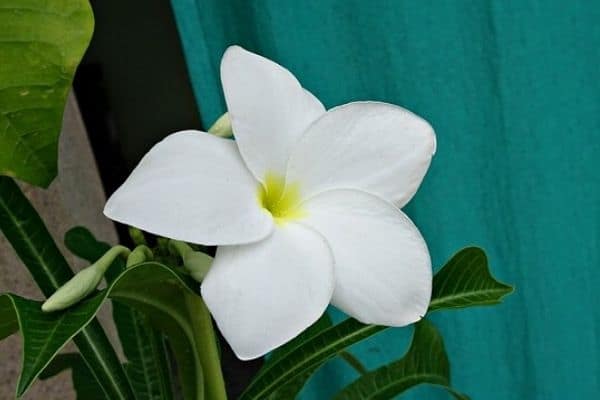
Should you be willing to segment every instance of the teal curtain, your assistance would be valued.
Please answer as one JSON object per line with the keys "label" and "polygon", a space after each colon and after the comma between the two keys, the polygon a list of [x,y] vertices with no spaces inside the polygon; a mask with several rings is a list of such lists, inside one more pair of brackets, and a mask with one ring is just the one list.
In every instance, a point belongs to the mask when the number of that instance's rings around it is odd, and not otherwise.
{"label": "teal curtain", "polygon": [[[478,399],[591,399],[600,397],[600,295],[600,3],[522,0],[502,1],[408,1],[350,0],[272,1],[172,0],[203,123],[207,126],[225,111],[218,70],[220,58],[227,45],[240,44],[289,68],[328,107],[355,100],[380,100],[401,105],[430,120],[438,136],[438,151],[420,191],[406,210],[423,232],[437,267],[464,245],[478,244],[489,252],[492,269],[499,278],[516,285],[516,293],[500,306],[442,313],[434,318],[444,335],[451,362],[454,386]],[[372,368],[404,353],[411,328],[390,330],[352,350]],[[348,366],[336,361],[322,369],[302,394],[302,399],[326,399],[357,376]],[[435,398],[447,398],[441,392],[418,388],[413,394]]]}

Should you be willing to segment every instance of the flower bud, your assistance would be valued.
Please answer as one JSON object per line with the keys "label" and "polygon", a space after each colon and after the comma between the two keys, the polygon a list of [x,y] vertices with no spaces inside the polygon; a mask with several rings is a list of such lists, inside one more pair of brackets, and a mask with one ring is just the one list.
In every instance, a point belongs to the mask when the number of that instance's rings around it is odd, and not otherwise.
{"label": "flower bud", "polygon": [[123,246],[114,246],[92,265],[80,271],[61,287],[42,304],[42,311],[46,312],[50,312],[62,310],[75,304],[93,292],[101,281],[107,269],[119,255],[127,256],[130,254],[130,250]]}
{"label": "flower bud", "polygon": [[212,257],[211,257],[204,253],[195,251],[185,242],[174,240],[169,240],[169,248],[172,253],[180,256],[183,262],[183,266],[194,280],[201,282],[208,272],[212,263]]}
{"label": "flower bud", "polygon": [[212,264],[212,258],[208,255],[201,252],[192,251],[187,253],[183,258],[183,264],[185,269],[189,272],[191,277],[196,281],[201,282],[204,278],[208,272]]}
{"label": "flower bud", "polygon": [[136,264],[143,263],[141,262],[149,261],[153,260],[153,254],[151,250],[147,246],[143,245],[139,245],[131,252],[127,258],[126,267],[128,268]]}
{"label": "flower bud", "polygon": [[137,246],[142,245],[147,245],[147,243],[144,234],[140,229],[133,227],[129,226],[128,231],[129,235],[132,240]]}
{"label": "flower bud", "polygon": [[65,284],[58,289],[54,294],[43,303],[42,307],[42,311],[47,312],[58,311],[71,306],[87,296],[95,289],[102,279],[104,274],[102,270],[96,266],[93,265],[84,269],[79,272]]}

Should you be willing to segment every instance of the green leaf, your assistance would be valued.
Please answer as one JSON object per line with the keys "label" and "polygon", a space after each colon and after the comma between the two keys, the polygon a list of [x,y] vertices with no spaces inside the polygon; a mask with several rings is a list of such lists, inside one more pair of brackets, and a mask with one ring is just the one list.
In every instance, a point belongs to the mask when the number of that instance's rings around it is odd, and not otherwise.
{"label": "green leaf", "polygon": [[202,350],[197,347],[196,329],[192,321],[198,310],[188,307],[188,298],[201,300],[194,290],[194,284],[168,267],[161,264],[151,262],[137,265],[129,268],[120,275],[105,292],[112,298],[135,308],[144,314],[153,325],[167,336],[176,358],[185,399],[202,399],[204,395],[202,363],[200,357]]}
{"label": "green leaf", "polygon": [[[286,355],[265,365],[259,372],[242,395],[240,400],[255,400],[267,398],[286,385],[313,372],[330,359],[338,355],[350,346],[387,329],[385,326],[363,324],[354,319],[350,318],[305,340],[288,349]],[[433,278],[433,293],[430,311],[457,306],[457,299],[462,299],[460,303],[461,307],[494,304],[511,291],[510,287],[494,280],[489,273],[485,257],[481,258],[482,250],[475,248],[466,248],[453,257],[443,269]],[[437,278],[440,273],[443,279]]]}
{"label": "green leaf", "polygon": [[[275,350],[269,355],[268,359],[263,368],[269,369],[271,364],[277,362],[286,356],[297,347],[310,338],[333,325],[331,319],[327,313],[298,336],[282,346]],[[318,367],[311,369],[296,378],[288,382],[269,396],[269,400],[288,399],[292,399],[296,398],[303,387]]]}
{"label": "green leaf", "polygon": [[307,373],[312,373],[325,362],[350,346],[387,328],[386,327],[373,325],[366,325],[350,318],[313,336],[289,350],[286,355],[262,368],[246,390],[241,396],[239,400],[264,399],[285,385],[298,379],[303,379]]}
{"label": "green leaf", "polygon": [[[124,352],[127,359],[126,372],[132,384],[137,400],[168,400],[172,398],[169,369],[162,335],[149,324],[144,315],[127,305],[116,301],[113,305],[113,316]],[[74,227],[65,233],[65,246],[76,255],[92,263],[101,257],[111,247],[106,243],[98,241],[85,227]],[[124,270],[124,262],[120,259],[116,259],[107,272],[107,278],[110,283]]]}
{"label": "green leaf", "polygon": [[57,163],[58,141],[66,99],[77,67],[91,39],[94,23],[92,10],[87,0],[2,0],[0,7],[0,84],[0,168],[0,174],[18,178],[38,186],[47,187],[57,174]]}
{"label": "green leaf", "polygon": [[[198,345],[198,329],[195,325],[196,318],[202,303],[199,295],[195,293],[193,282],[164,265],[154,262],[136,264],[122,272],[111,285],[74,307],[55,313],[41,314],[52,321],[57,321],[63,318],[74,318],[71,314],[75,313],[78,318],[91,320],[108,297],[131,306],[143,313],[152,322],[154,327],[166,335],[173,349],[180,375],[184,398],[190,400],[200,400],[204,398],[204,382],[201,357],[204,352]],[[25,343],[27,344],[29,331],[24,332]],[[74,327],[75,331],[83,329],[84,324]],[[51,361],[47,359],[40,370]],[[42,303],[31,302],[40,308]]]}
{"label": "green leaf", "polygon": [[[0,229],[4,234],[33,277],[45,296],[49,296],[73,276],[71,269],[57,247],[40,217],[16,184],[11,178],[0,176]],[[94,319],[73,339],[85,361],[110,399],[133,399],[134,395],[124,370],[101,325]]]}
{"label": "green leaf", "polygon": [[166,356],[166,348],[162,335],[149,324],[143,314],[130,307],[116,302],[113,306],[113,315],[124,352],[128,362],[125,366],[126,372],[130,379],[138,400],[168,400],[173,398],[170,381],[171,375]]}
{"label": "green leaf", "polygon": [[364,375],[338,393],[333,400],[386,400],[391,399],[412,387],[424,383],[441,386],[445,388],[458,398],[467,399],[450,388],[450,366],[441,335],[430,322],[423,320],[416,324],[412,342],[408,352],[399,360],[386,365]]}
{"label": "green leaf", "polygon": [[434,277],[433,281],[432,300],[429,307],[429,312],[441,309],[469,307],[475,305],[492,305],[500,303],[502,298],[514,291],[512,287],[498,281],[492,277],[488,267],[488,261],[485,253],[482,249],[475,247],[467,247],[456,253]]}
{"label": "green leaf", "polygon": [[41,311],[41,302],[30,300],[11,294],[2,294],[0,298],[0,314],[3,318],[3,322],[0,326],[0,339],[4,338],[19,330],[24,340],[23,347],[23,364],[17,386],[17,396],[20,397],[29,388],[36,378],[63,346],[81,330],[94,316],[93,310],[97,309],[101,303],[101,299],[97,297],[92,298],[81,303],[71,309],[69,313],[45,313]]}
{"label": "green leaf", "polygon": [[85,363],[80,354],[74,353],[69,353],[65,354],[60,354],[53,358],[49,365],[43,371],[39,377],[42,381],[66,370],[71,370],[73,385],[77,395],[77,400],[109,400]]}

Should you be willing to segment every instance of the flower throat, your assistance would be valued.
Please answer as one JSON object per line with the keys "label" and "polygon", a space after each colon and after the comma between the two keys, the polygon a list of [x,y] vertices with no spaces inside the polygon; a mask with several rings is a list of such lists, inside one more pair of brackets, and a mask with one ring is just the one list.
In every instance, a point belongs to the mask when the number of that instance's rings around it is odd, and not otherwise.
{"label": "flower throat", "polygon": [[261,207],[270,212],[275,219],[277,223],[281,223],[300,218],[305,214],[300,205],[300,191],[298,183],[286,184],[284,177],[278,174],[268,172],[265,176],[264,183],[258,187],[258,200]]}

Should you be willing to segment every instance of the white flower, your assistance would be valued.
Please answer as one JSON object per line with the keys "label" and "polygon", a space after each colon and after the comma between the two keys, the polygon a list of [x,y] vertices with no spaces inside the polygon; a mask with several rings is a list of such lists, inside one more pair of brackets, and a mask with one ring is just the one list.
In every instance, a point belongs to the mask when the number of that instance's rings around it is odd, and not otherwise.
{"label": "white flower", "polygon": [[218,326],[240,359],[250,359],[260,356],[292,339],[321,316],[330,302],[361,322],[401,327],[419,320],[426,312],[430,298],[432,275],[430,257],[422,236],[408,217],[400,210],[413,196],[425,174],[435,149],[435,134],[427,122],[403,108],[379,102],[355,102],[328,110],[283,67],[234,45],[224,53],[221,65],[221,78],[236,141],[224,139],[198,131],[184,131],[170,135],[151,149],[124,184],[109,199],[104,212],[110,218],[162,236],[194,243],[219,246],[213,264],[201,287],[202,295]]}

